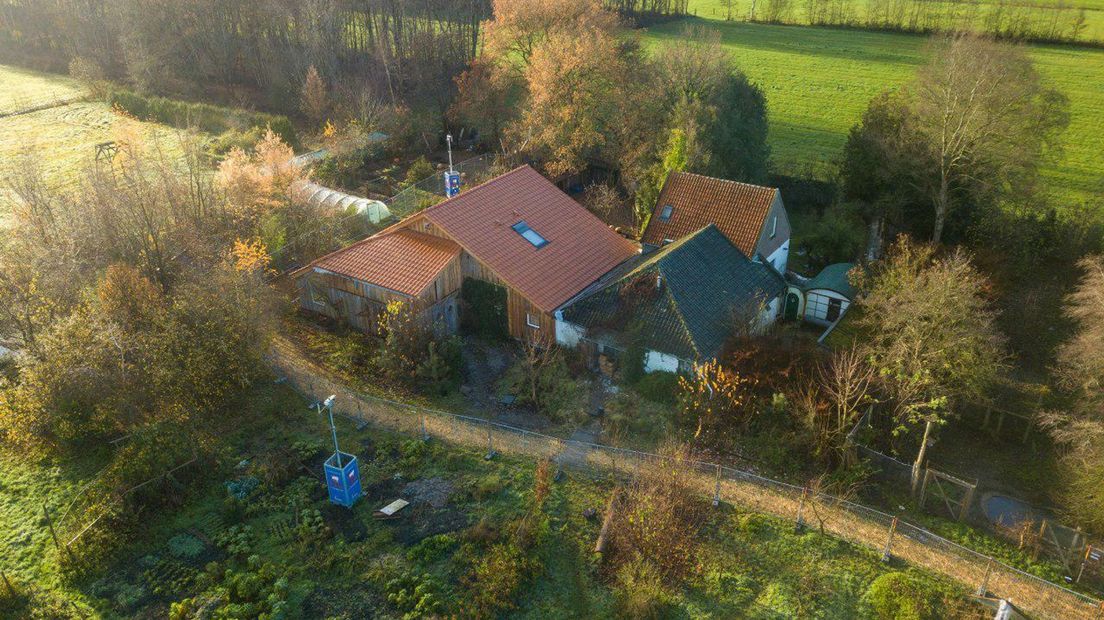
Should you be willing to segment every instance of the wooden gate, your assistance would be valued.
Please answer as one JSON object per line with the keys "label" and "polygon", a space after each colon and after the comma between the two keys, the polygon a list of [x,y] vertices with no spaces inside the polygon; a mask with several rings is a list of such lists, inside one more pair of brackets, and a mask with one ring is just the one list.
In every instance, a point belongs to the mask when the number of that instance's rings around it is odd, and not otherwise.
{"label": "wooden gate", "polygon": [[919,502],[920,508],[924,508],[930,496],[933,511],[947,514],[954,519],[961,521],[966,519],[972,505],[978,482],[969,482],[946,473],[935,470],[928,467],[925,471],[920,491]]}

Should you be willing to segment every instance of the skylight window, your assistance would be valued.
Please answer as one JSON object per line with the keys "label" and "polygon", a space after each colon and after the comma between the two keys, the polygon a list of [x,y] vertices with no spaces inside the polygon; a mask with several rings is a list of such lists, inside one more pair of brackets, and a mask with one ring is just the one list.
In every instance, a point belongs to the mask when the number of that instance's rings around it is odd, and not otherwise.
{"label": "skylight window", "polygon": [[513,230],[519,234],[536,248],[541,248],[549,242],[530,227],[524,220],[512,226]]}
{"label": "skylight window", "polygon": [[668,204],[663,206],[660,213],[659,218],[660,221],[665,222],[669,221],[672,215],[673,211],[673,205]]}

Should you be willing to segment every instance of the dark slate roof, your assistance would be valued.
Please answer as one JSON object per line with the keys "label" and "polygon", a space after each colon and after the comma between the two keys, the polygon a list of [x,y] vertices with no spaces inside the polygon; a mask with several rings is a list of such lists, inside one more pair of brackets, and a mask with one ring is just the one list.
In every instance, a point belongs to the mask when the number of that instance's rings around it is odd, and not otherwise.
{"label": "dark slate roof", "polygon": [[802,288],[807,291],[815,289],[825,289],[834,291],[850,299],[854,299],[856,291],[849,281],[848,274],[853,267],[854,263],[837,263],[826,266],[818,275],[803,283]]}
{"label": "dark slate roof", "polygon": [[672,354],[682,359],[708,359],[717,356],[732,331],[731,314],[733,309],[758,299],[769,300],[785,291],[784,279],[769,266],[751,260],[725,237],[715,225],[711,224],[650,254],[632,259],[614,270],[563,308],[563,320],[586,327],[590,333],[611,333],[623,345],[627,344],[629,327],[636,324],[642,328],[644,341],[648,349]]}

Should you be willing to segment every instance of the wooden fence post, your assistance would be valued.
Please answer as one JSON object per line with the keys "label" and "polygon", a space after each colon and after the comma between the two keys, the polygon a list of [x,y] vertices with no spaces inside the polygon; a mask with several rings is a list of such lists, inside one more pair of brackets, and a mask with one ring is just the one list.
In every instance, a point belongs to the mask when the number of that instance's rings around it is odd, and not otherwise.
{"label": "wooden fence post", "polygon": [[1092,552],[1092,545],[1087,545],[1077,576],[1074,583],[1079,583],[1083,574],[1086,564]]}
{"label": "wooden fence post", "polygon": [[962,505],[958,519],[960,521],[965,521],[967,517],[972,504],[976,489],[976,484],[968,489],[966,495],[962,501]]}
{"label": "wooden fence post", "polygon": [[895,516],[891,522],[889,532],[883,553],[881,560],[884,562],[889,562],[891,558],[891,546],[898,522],[898,517]]}

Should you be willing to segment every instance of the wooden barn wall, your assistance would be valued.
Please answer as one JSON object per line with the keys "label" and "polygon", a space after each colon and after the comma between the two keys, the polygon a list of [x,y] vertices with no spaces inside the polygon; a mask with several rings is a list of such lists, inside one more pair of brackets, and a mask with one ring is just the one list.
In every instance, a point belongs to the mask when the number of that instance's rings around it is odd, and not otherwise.
{"label": "wooden barn wall", "polygon": [[[512,289],[508,289],[507,306],[510,336],[523,340],[544,344],[548,344],[554,341],[555,335],[555,322],[553,317],[530,303],[524,296]],[[526,317],[527,313],[537,318],[540,325],[539,329],[528,326]]]}
{"label": "wooden barn wall", "polygon": [[[501,286],[507,289],[507,310],[510,336],[518,339],[545,343],[554,341],[555,333],[555,325],[554,318],[531,304],[525,296],[511,287],[492,270],[476,258],[465,251],[461,253],[459,278],[454,282],[457,289],[465,278],[473,278]],[[410,218],[409,229],[444,238],[451,239],[445,232],[424,218]],[[536,329],[528,326],[526,320],[527,312],[539,318],[540,328]],[[422,296],[432,299],[432,289]],[[449,280],[450,287],[454,281]]]}
{"label": "wooden barn wall", "polygon": [[419,297],[420,302],[427,305],[432,305],[453,294],[460,290],[462,282],[461,258],[458,256],[452,260],[422,292]]}
{"label": "wooden barn wall", "polygon": [[[320,313],[336,320],[346,321],[355,328],[373,334],[377,329],[375,318],[391,301],[410,302],[412,298],[397,292],[335,274],[313,272],[297,277],[297,286],[300,292],[300,306],[305,309]],[[313,303],[310,290],[312,286],[315,293],[326,297],[330,302],[323,306]]]}

